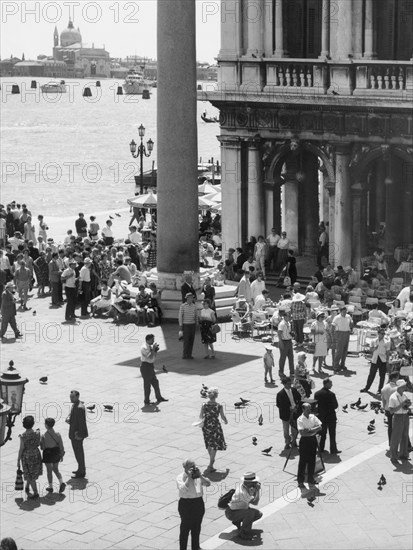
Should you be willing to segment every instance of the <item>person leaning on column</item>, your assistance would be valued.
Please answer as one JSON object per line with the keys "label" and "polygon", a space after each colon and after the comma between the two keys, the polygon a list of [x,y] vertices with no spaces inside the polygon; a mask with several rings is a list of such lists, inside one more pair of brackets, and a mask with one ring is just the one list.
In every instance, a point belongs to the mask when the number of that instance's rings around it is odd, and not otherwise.
{"label": "person leaning on column", "polygon": [[192,550],[200,550],[199,542],[202,520],[205,512],[205,508],[203,498],[203,486],[210,486],[210,481],[201,474],[193,459],[186,459],[183,463],[183,467],[184,471],[178,475],[176,479],[179,495],[178,511],[181,519],[179,545],[180,550],[186,550],[189,534],[191,532],[191,546]]}

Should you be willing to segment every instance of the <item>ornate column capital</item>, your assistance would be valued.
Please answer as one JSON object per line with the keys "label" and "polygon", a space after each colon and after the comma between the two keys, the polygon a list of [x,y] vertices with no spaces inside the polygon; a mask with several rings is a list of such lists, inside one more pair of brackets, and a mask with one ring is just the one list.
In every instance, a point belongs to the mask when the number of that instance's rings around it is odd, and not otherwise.
{"label": "ornate column capital", "polygon": [[217,138],[222,146],[228,148],[237,148],[237,149],[241,147],[242,139],[242,138],[235,136],[225,136],[219,135],[221,136],[217,136]]}

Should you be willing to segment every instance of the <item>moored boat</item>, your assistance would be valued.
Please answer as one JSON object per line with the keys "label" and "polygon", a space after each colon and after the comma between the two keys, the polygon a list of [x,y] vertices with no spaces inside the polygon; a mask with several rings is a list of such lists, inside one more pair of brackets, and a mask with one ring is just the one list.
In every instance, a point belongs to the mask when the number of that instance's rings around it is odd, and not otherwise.
{"label": "moored boat", "polygon": [[41,86],[41,92],[44,93],[65,93],[67,92],[67,88],[64,80],[61,80],[60,83],[56,81],[51,81]]}

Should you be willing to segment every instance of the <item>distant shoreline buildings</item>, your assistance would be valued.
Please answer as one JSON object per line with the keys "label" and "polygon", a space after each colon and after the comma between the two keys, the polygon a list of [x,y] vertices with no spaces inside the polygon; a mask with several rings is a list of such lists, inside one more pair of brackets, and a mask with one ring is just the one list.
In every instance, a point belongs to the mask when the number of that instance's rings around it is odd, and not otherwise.
{"label": "distant shoreline buildings", "polygon": [[[36,60],[25,60],[23,53],[22,59],[13,56],[0,61],[0,76],[20,76],[62,78],[124,78],[129,70],[136,68],[143,70],[147,79],[152,80],[157,80],[157,60],[135,55],[124,58],[111,58],[104,46],[97,49],[93,43],[91,47],[83,43],[80,29],[75,29],[73,22],[69,20],[68,27],[59,34],[56,26],[53,35],[53,50],[51,56],[38,55]],[[206,63],[197,63],[197,80],[217,80],[218,69],[217,65],[210,65]]]}

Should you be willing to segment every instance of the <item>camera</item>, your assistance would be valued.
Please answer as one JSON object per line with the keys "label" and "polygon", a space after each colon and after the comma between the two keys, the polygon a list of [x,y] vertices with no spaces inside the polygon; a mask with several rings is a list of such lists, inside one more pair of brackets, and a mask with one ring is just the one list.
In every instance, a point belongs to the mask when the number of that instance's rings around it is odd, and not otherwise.
{"label": "camera", "polygon": [[196,479],[200,477],[200,473],[199,468],[195,467],[192,467],[190,471],[192,479]]}

